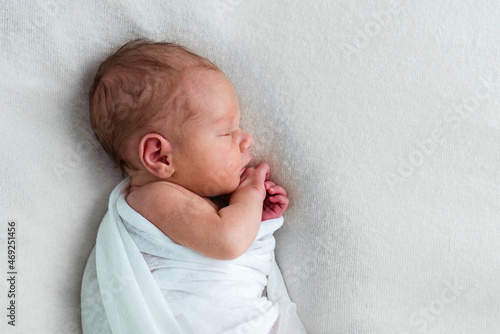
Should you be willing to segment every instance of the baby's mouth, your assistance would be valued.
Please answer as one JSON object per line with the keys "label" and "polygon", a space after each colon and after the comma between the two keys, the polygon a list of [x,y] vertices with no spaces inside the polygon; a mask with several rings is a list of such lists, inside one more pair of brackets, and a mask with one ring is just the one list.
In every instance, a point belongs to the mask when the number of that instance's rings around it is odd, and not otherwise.
{"label": "baby's mouth", "polygon": [[246,165],[241,168],[240,172],[242,173],[247,169],[248,163]]}
{"label": "baby's mouth", "polygon": [[249,158],[247,162],[243,168],[247,169],[246,168],[246,165],[247,167],[250,163],[252,159],[252,158],[250,155]]}

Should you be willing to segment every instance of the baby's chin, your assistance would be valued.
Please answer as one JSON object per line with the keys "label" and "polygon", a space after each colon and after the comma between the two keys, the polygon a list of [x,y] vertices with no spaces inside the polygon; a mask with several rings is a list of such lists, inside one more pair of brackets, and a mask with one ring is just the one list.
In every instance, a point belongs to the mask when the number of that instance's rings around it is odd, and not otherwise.
{"label": "baby's chin", "polygon": [[215,196],[222,196],[231,194],[237,189],[239,184],[233,187],[230,187],[226,189],[225,189],[220,193],[217,195]]}
{"label": "baby's chin", "polygon": [[228,184],[214,186],[213,183],[211,187],[211,185],[205,185],[202,190],[198,192],[194,191],[196,193],[201,196],[210,197],[224,196],[232,193],[238,188],[239,184],[239,180],[232,183]]}

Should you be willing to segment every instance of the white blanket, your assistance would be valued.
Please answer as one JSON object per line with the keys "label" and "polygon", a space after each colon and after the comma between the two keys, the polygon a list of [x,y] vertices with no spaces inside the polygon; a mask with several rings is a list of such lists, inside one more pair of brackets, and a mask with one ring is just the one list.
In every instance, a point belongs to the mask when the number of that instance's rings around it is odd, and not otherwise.
{"label": "white blanket", "polygon": [[[296,312],[295,304],[291,302],[274,257],[275,240],[272,233],[283,224],[283,217],[262,222],[256,239],[249,250],[242,256],[232,261],[222,261],[209,258],[174,242],[127,204],[125,196],[129,183],[128,177],[116,187],[110,196],[108,210],[100,226],[95,247],[86,266],[82,287],[82,321],[84,333],[225,333],[288,333],[307,333]],[[267,297],[262,295],[267,284]]]}

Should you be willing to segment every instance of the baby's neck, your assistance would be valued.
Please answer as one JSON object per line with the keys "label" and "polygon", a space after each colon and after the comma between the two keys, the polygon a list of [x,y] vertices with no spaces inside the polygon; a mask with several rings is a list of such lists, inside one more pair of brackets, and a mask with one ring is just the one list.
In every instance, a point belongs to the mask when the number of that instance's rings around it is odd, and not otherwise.
{"label": "baby's neck", "polygon": [[129,194],[141,187],[149,183],[153,182],[158,181],[153,175],[146,173],[136,172],[138,173],[128,173],[131,179],[130,184],[128,191]]}
{"label": "baby's neck", "polygon": [[229,203],[229,202],[226,195],[221,195],[223,196],[207,197],[201,197],[204,199],[217,211],[224,207],[226,207]]}

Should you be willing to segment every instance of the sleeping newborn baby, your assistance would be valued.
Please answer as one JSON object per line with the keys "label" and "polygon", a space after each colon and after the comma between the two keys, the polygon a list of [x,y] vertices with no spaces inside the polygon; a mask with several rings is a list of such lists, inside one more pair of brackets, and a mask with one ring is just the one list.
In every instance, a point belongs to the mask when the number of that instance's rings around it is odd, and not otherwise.
{"label": "sleeping newborn baby", "polygon": [[126,44],[101,64],[90,93],[90,119],[96,136],[115,163],[128,177],[117,186],[110,197],[108,212],[101,224],[95,248],[87,264],[82,286],[82,320],[84,332],[151,333],[155,331],[162,333],[306,333],[289,298],[274,257],[275,240],[272,233],[283,224],[282,215],[288,205],[286,190],[269,179],[270,168],[266,163],[250,168],[252,137],[241,130],[237,96],[229,79],[211,62],[175,44],[136,40]]}

